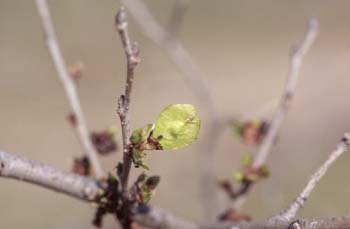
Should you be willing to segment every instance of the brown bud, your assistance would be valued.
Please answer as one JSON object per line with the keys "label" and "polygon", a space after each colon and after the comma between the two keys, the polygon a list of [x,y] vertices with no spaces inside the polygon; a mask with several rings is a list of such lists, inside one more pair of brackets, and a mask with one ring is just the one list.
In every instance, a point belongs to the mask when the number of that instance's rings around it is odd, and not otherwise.
{"label": "brown bud", "polygon": [[77,126],[77,119],[75,115],[76,114],[70,113],[67,117],[67,119],[72,126],[75,127]]}
{"label": "brown bud", "polygon": [[78,62],[74,64],[69,66],[68,71],[72,79],[77,83],[78,83],[82,75],[83,65],[83,63],[82,62]]}
{"label": "brown bud", "polygon": [[72,171],[73,172],[80,175],[88,176],[92,174],[92,170],[90,161],[87,156],[84,155],[84,156],[76,158],[74,160]]}
{"label": "brown bud", "polygon": [[95,132],[91,133],[91,140],[92,142],[99,154],[104,155],[108,154],[116,150],[117,149],[117,145],[114,138],[113,134],[107,131],[102,131],[104,132]]}
{"label": "brown bud", "polygon": [[253,145],[257,145],[261,143],[265,136],[267,132],[268,128],[268,123],[265,121],[254,122],[252,121],[248,121],[243,124],[240,129],[240,134],[245,143]]}

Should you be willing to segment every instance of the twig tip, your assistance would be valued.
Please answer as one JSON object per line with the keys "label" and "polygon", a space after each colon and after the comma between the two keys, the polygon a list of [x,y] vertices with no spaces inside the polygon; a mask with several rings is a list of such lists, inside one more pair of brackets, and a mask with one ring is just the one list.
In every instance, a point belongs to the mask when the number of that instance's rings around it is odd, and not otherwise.
{"label": "twig tip", "polygon": [[314,17],[312,17],[311,19],[310,17],[308,24],[310,29],[318,29],[319,23],[318,19]]}
{"label": "twig tip", "polygon": [[118,28],[126,26],[127,22],[127,15],[124,7],[122,6],[121,6],[118,11],[115,18],[115,22]]}

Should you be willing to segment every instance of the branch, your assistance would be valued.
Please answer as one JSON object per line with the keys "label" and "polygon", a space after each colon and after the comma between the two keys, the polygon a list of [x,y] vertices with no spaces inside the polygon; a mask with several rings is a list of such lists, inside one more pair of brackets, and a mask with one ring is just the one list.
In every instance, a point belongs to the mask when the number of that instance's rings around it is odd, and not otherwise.
{"label": "branch", "polygon": [[[67,172],[61,170],[42,163],[33,161],[26,158],[9,153],[0,150],[0,176],[8,178],[15,179],[38,185],[85,201],[95,201],[100,192],[104,189],[103,184],[91,178],[82,176]],[[144,213],[136,213],[134,220],[140,225],[151,228],[172,229],[184,228],[193,229],[197,228],[210,229],[231,229],[235,228],[244,229],[253,229],[266,228],[285,229],[291,223],[287,221],[279,221],[270,219],[259,221],[236,223],[216,223],[212,224],[208,223],[197,223],[185,220],[178,217],[163,209],[153,207]],[[306,228],[310,229],[317,228],[350,228],[350,217],[333,217],[335,218],[313,219],[302,219],[292,222],[291,226],[297,224],[302,226],[299,228]],[[346,134],[345,137],[339,145],[336,151],[349,146],[349,134]]]}
{"label": "branch", "polygon": [[326,229],[348,229],[350,226],[350,216],[339,216],[341,217],[306,219],[300,219],[293,222],[292,223],[288,222],[276,221],[266,220],[246,222],[236,223],[220,223],[200,225],[198,228],[203,229],[321,229],[319,228]]}
{"label": "branch", "polygon": [[116,26],[121,38],[123,46],[125,51],[127,62],[127,77],[124,95],[121,95],[118,101],[118,107],[117,111],[120,118],[122,131],[123,145],[123,168],[121,177],[122,189],[126,190],[128,183],[128,179],[130,171],[132,160],[132,153],[129,142],[130,133],[129,112],[128,114],[130,103],[130,97],[132,89],[134,77],[134,72],[137,65],[140,61],[139,56],[139,51],[136,43],[132,44],[129,36],[125,9],[121,7],[116,16]]}
{"label": "branch", "polygon": [[276,139],[277,134],[284,119],[285,115],[288,110],[295,91],[297,82],[299,77],[299,72],[301,67],[302,61],[304,57],[312,45],[318,33],[318,21],[315,19],[311,19],[309,22],[308,30],[305,37],[303,42],[293,53],[291,59],[289,72],[288,73],[286,86],[281,99],[280,104],[272,121],[270,129],[264,141],[259,149],[256,157],[253,163],[253,167],[257,168],[261,167],[265,162],[267,158]]}
{"label": "branch", "polygon": [[350,133],[345,133],[339,144],[337,145],[336,149],[332,152],[328,158],[324,163],[310,178],[305,188],[290,206],[279,214],[271,218],[284,221],[289,221],[293,219],[296,215],[296,214],[304,204],[317,184],[325,174],[330,166],[347,150],[349,149],[350,145]]}
{"label": "branch", "polygon": [[[312,45],[316,38],[318,33],[318,21],[315,19],[311,19],[308,26],[308,30],[303,41],[299,47],[295,49],[291,56],[289,72],[288,73],[286,85],[278,108],[271,122],[271,125],[265,138],[257,153],[256,157],[254,159],[252,166],[257,169],[264,165],[268,157],[271,152],[271,149],[275,142],[278,132],[285,117],[285,115],[289,108],[295,92],[296,86],[299,76],[299,72],[301,67],[302,61],[304,57]],[[234,207],[237,211],[245,201],[245,194],[235,200]]]}
{"label": "branch", "polygon": [[71,173],[62,171],[53,167],[37,162],[30,160],[26,158],[5,152],[0,150],[0,176],[3,177],[11,178],[20,180],[39,185],[46,188],[69,195],[82,200],[90,201],[94,201],[98,193],[100,186],[98,182],[92,179]]}
{"label": "branch", "polygon": [[189,0],[176,0],[172,9],[170,18],[168,22],[168,30],[171,35],[171,37],[175,38],[178,34],[184,18],[184,16],[188,8],[189,2]]}
{"label": "branch", "polygon": [[95,173],[97,178],[101,178],[105,175],[100,162],[96,151],[89,138],[89,134],[84,115],[82,110],[77,92],[76,87],[68,72],[67,68],[58,44],[50,14],[46,0],[36,0],[37,7],[43,26],[46,38],[47,45],[57,72],[66,93],[68,101],[70,105],[76,121],[76,127],[77,133],[81,143],[90,160]]}
{"label": "branch", "polygon": [[[212,126],[213,127],[217,126],[220,121],[211,93],[210,88],[207,83],[205,74],[199,68],[188,51],[185,48],[181,42],[177,40],[174,36],[161,26],[152,15],[142,1],[136,0],[122,0],[122,2],[128,9],[136,22],[139,26],[144,35],[154,42],[155,44],[164,49],[172,61],[179,70],[196,97],[200,106],[204,108],[209,116],[210,123],[208,124],[210,132]],[[201,152],[203,152],[200,163],[201,168],[200,187],[202,201],[206,210],[207,208],[207,216],[213,216],[216,211],[218,201],[216,193],[217,193],[216,180],[214,164],[212,163],[215,151],[208,149],[213,149],[211,141],[202,143],[201,148]],[[207,134],[213,136],[211,132]],[[181,2],[183,5],[185,2]]]}
{"label": "branch", "polygon": [[134,216],[133,219],[139,224],[143,226],[148,228],[161,229],[178,229],[182,228],[191,229],[199,229],[199,225],[196,223],[182,219],[181,218],[174,215],[163,209],[153,207],[148,210],[148,212],[144,214],[140,213]]}
{"label": "branch", "polygon": [[[216,116],[216,112],[210,90],[206,81],[205,82],[206,77],[195,63],[189,53],[180,42],[173,37],[168,31],[161,26],[151,14],[145,5],[140,0],[122,0],[122,3],[126,6],[146,37],[147,37],[156,44],[164,49],[175,64],[182,73],[186,81],[194,93],[197,97],[200,104],[203,107],[207,109],[209,114]],[[181,2],[181,4],[185,4],[185,2]]]}

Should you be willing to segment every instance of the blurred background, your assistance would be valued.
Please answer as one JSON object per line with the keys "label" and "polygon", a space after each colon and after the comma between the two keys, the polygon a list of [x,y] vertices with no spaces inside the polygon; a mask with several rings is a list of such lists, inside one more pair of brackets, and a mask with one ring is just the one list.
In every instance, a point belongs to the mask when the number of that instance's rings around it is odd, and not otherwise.
{"label": "blurred background", "polygon": [[[242,210],[254,218],[263,218],[279,211],[294,199],[301,190],[309,177],[333,149],[344,132],[349,130],[350,107],[347,100],[350,96],[350,26],[349,1],[335,1],[317,0],[307,1],[197,0],[190,0],[178,36],[197,64],[206,75],[218,112],[223,115],[238,114],[252,114],[263,105],[280,97],[286,78],[291,47],[301,41],[306,31],[307,19],[315,16],[320,22],[320,35],[304,60],[295,98],[268,162],[272,175],[255,186]],[[66,119],[70,109],[45,44],[41,25],[34,1],[0,0],[0,149],[66,169],[70,170],[73,158],[83,153],[73,130]],[[120,5],[120,1],[74,0],[48,0],[58,38],[67,64],[83,61],[84,65],[83,76],[77,87],[90,130],[101,130],[113,125],[120,126],[116,112],[116,100],[124,90],[125,74],[125,58],[119,37],[114,26],[114,16]],[[91,223],[95,207],[85,203],[40,187],[8,179],[0,179],[0,214],[1,228],[92,228]],[[166,106],[173,103],[191,103],[197,106],[198,101],[167,54],[141,33],[140,29],[129,15],[131,38],[140,44],[142,62],[138,68],[132,97],[131,112],[132,127],[135,128],[154,121],[158,113]],[[199,189],[201,137],[209,125],[205,107],[198,107],[203,126],[198,141],[183,150],[150,152],[148,158],[151,169],[148,174],[160,174],[162,179],[156,195],[151,203],[189,219],[200,220],[205,210],[200,203]],[[350,182],[347,178],[350,168],[350,154],[345,154],[332,167],[319,184],[300,213],[300,217],[322,217],[350,214],[350,209],[346,200],[350,190]],[[245,146],[227,127],[218,142],[213,163],[219,178],[231,178],[231,173],[240,168],[240,158],[244,152],[255,152],[257,148]],[[161,24],[167,26],[175,1],[145,0],[146,5]],[[111,172],[121,157],[120,147],[118,153],[102,158],[105,168]],[[108,216],[104,228],[115,228],[115,220]],[[222,211],[227,207],[225,195],[221,192]],[[133,171],[134,175],[142,171],[138,169]]]}

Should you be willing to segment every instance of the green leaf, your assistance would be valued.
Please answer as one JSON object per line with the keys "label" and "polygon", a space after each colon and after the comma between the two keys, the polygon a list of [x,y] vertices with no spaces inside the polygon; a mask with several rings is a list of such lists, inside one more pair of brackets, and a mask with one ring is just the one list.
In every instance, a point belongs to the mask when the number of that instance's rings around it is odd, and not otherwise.
{"label": "green leaf", "polygon": [[168,150],[181,148],[190,144],[197,138],[200,127],[200,121],[193,106],[189,104],[174,104],[165,108],[159,115],[155,123],[154,129],[152,135],[156,140],[157,138],[162,148],[163,149]]}
{"label": "green leaf", "polygon": [[148,177],[144,184],[145,186],[151,190],[154,190],[156,188],[160,181],[160,176],[150,176],[152,177]]}
{"label": "green leaf", "polygon": [[141,187],[142,202],[144,203],[148,203],[154,195],[155,194],[155,190],[160,181],[160,177],[158,176],[152,176],[148,178],[147,179]]}
{"label": "green leaf", "polygon": [[135,148],[133,148],[133,162],[135,165],[135,167],[137,167],[141,166],[143,169],[148,170],[149,170],[149,168],[145,161],[144,160],[145,156],[144,152],[139,150]]}
{"label": "green leaf", "polygon": [[154,191],[151,190],[147,187],[143,185],[141,188],[142,202],[144,203],[148,203],[150,201],[154,194]]}
{"label": "green leaf", "polygon": [[134,130],[130,138],[131,143],[135,145],[140,144],[146,141],[149,135],[153,128],[153,124],[147,124],[147,125],[141,128]]}

